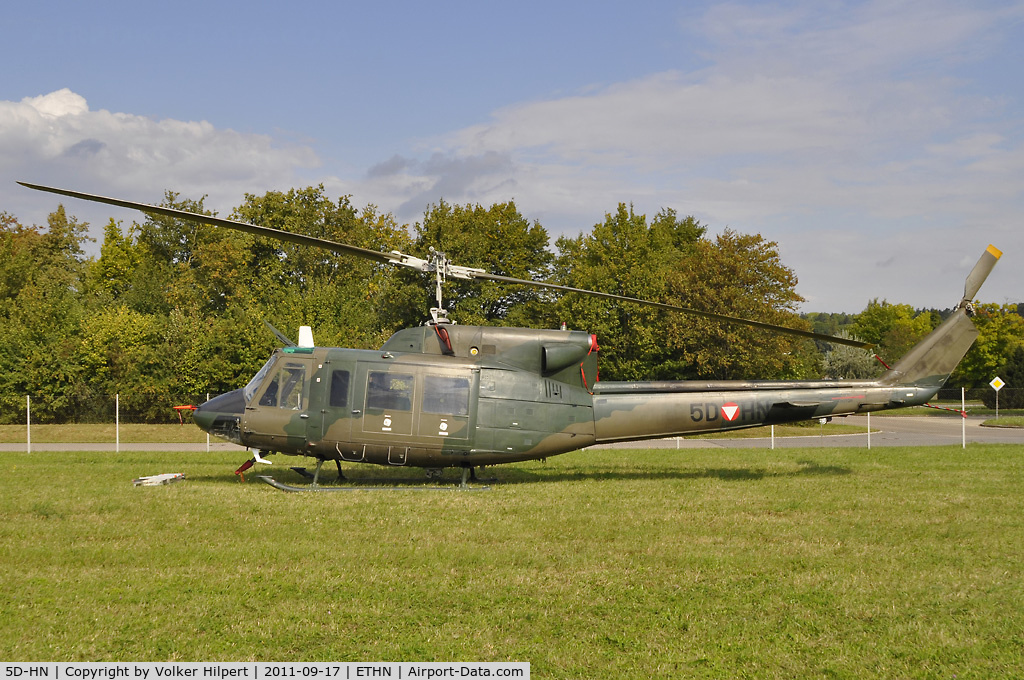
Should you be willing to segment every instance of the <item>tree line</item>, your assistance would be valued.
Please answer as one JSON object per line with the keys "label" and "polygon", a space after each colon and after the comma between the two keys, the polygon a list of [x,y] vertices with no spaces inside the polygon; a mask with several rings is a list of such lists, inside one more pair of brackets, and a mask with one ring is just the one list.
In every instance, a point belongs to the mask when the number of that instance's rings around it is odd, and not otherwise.
{"label": "tree line", "polygon": [[[157,422],[176,418],[171,407],[237,388],[256,372],[277,345],[264,320],[294,336],[300,323],[312,326],[319,345],[376,349],[397,329],[423,323],[433,302],[433,281],[416,272],[330,252],[153,215],[127,226],[112,219],[106,224],[98,256],[86,257],[87,227],[59,205],[43,226],[25,226],[7,212],[0,215],[0,423],[23,419],[26,394],[32,397],[33,419],[44,423],[109,419],[112,394],[120,393],[123,416]],[[381,251],[399,250],[425,259],[430,246],[446,253],[453,262],[516,278],[536,279],[833,334],[844,332],[879,345],[879,355],[892,361],[937,325],[948,311],[920,310],[875,299],[859,315],[797,314],[796,274],[781,261],[777,245],[759,235],[726,230],[713,238],[699,221],[665,208],[649,219],[621,203],[589,231],[552,240],[542,225],[523,216],[512,201],[489,206],[436,203],[411,227],[371,205],[358,210],[347,196],[331,199],[321,186],[247,196],[230,218]],[[602,380],[869,377],[883,369],[868,353],[623,303],[514,285],[449,281],[444,304],[458,323],[581,329],[598,334]],[[982,335],[952,379],[960,386],[984,385],[1024,342],[1024,322],[1014,305],[981,304],[976,320]],[[202,202],[167,191],[163,206],[209,214]]]}

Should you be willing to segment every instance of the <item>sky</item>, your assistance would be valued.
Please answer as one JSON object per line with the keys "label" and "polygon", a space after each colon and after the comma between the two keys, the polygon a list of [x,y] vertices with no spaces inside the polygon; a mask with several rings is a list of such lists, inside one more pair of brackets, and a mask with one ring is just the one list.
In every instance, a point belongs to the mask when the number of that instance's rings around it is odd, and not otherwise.
{"label": "sky", "polygon": [[[333,198],[349,194],[355,206],[374,205],[410,226],[435,202],[488,205],[513,200],[525,218],[541,223],[553,238],[587,232],[623,201],[650,218],[663,207],[698,218],[714,236],[727,228],[777,242],[783,262],[797,273],[804,311],[859,312],[874,298],[921,307],[952,308],[962,296],[964,278],[990,242],[1005,254],[978,296],[983,302],[1024,302],[1024,0],[733,2],[372,2],[51,2],[40,0],[0,6],[0,60],[0,208],[26,224],[42,224],[61,199],[16,186],[17,179],[157,204],[170,189],[226,216],[250,194],[321,184]],[[68,212],[89,223],[97,239],[110,216],[130,225],[138,213],[63,199]]]}

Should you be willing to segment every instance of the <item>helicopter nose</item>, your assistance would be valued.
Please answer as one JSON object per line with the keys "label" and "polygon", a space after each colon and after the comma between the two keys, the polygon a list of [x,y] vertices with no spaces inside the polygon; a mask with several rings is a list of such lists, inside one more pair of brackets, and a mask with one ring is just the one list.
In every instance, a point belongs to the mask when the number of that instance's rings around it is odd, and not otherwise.
{"label": "helicopter nose", "polygon": [[213,398],[196,408],[193,414],[193,420],[201,429],[211,434],[239,443],[240,431],[240,419],[244,412],[245,402],[242,389],[237,389]]}

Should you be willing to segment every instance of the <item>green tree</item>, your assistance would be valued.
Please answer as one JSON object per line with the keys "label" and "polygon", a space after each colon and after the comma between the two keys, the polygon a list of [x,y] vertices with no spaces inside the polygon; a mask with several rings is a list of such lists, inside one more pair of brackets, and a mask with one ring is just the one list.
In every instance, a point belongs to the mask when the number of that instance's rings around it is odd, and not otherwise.
{"label": "green tree", "polygon": [[853,323],[855,319],[854,315],[843,313],[832,313],[811,312],[800,314],[801,318],[811,323],[811,330],[821,334],[838,336],[845,332],[849,333],[849,326]]}
{"label": "green tree", "polygon": [[[1002,378],[1006,385],[1000,392],[999,396],[1000,406],[1009,409],[1024,409],[1024,343],[1017,346],[1003,364],[997,371],[998,377]],[[994,406],[995,394],[986,392],[986,406],[990,397],[992,402],[991,406]]]}
{"label": "green tree", "polygon": [[[392,312],[394,305],[401,307],[403,291],[398,290],[395,268],[350,255],[339,255],[326,250],[301,246],[273,239],[250,237],[248,269],[255,274],[247,286],[254,309],[270,318],[275,325],[293,336],[300,324],[313,326],[317,343],[353,347],[378,347],[393,331],[398,320]],[[375,207],[369,206],[360,214],[346,196],[333,202],[320,186],[285,192],[269,192],[263,196],[247,195],[245,203],[235,210],[234,217],[250,223],[378,251],[401,250],[408,253],[410,244],[408,234],[390,215],[378,213]]]}
{"label": "green tree", "polygon": [[[811,325],[797,315],[796,308],[804,299],[795,292],[797,279],[793,271],[782,263],[777,244],[758,235],[742,234],[727,229],[713,241],[702,238],[683,263],[668,276],[671,303],[701,311],[716,313],[803,330]],[[723,379],[790,379],[819,377],[819,354],[812,342],[787,335],[761,330],[740,324],[715,321],[697,317],[675,315],[668,320],[670,345],[682,362],[680,369],[685,377]]]}
{"label": "green tree", "polygon": [[0,353],[0,418],[8,422],[14,421],[24,410],[24,395],[32,395],[35,415],[43,421],[69,417],[75,407],[76,367],[69,361],[83,313],[82,299],[86,261],[83,251],[88,225],[68,216],[62,205],[48,216],[46,228],[21,226],[11,215],[0,214],[0,326],[4,342],[4,352]]}
{"label": "green tree", "polygon": [[[822,369],[823,377],[827,379],[847,380],[871,379],[880,376],[884,369],[871,352],[859,348],[833,343],[823,355]],[[841,337],[850,338],[849,332],[841,331],[835,334]]]}
{"label": "green tree", "polygon": [[[146,220],[136,227],[138,244],[144,247],[158,261],[170,264],[190,264],[195,253],[195,246],[200,234],[210,228],[191,221],[159,215],[147,215]],[[195,200],[180,197],[179,193],[167,190],[161,206],[204,215],[215,215],[211,211],[207,211],[203,205],[205,197]]]}
{"label": "green tree", "polygon": [[119,300],[133,287],[139,262],[139,252],[131,233],[124,234],[119,223],[111,218],[104,229],[104,237],[99,257],[90,264],[87,275],[88,290],[104,304],[114,300]]}
{"label": "green tree", "polygon": [[112,416],[114,395],[120,394],[122,416],[126,418],[169,419],[171,413],[174,369],[172,359],[166,356],[162,319],[133,310],[122,304],[115,304],[96,311],[84,322],[73,361],[79,371],[79,411],[95,418],[108,418]]}
{"label": "green tree", "polygon": [[850,330],[853,336],[861,340],[875,344],[877,354],[891,364],[895,362],[934,329],[933,316],[929,313],[917,313],[910,305],[890,303],[884,300],[873,299],[857,317]]}
{"label": "green tree", "polygon": [[[183,305],[196,307],[208,313],[224,308],[216,303],[202,301],[223,296],[220,291],[211,292],[195,271],[203,264],[202,252],[205,241],[233,238],[230,234],[220,234],[221,230],[200,226],[188,221],[161,216],[147,215],[144,221],[133,223],[126,235],[112,219],[105,228],[101,254],[90,269],[89,277],[90,291],[94,303],[104,305],[113,300],[122,301],[133,309],[144,314],[166,317],[170,310]],[[213,214],[203,208],[203,198],[197,201],[183,198],[175,192],[167,191],[161,206],[205,214]]]}
{"label": "green tree", "polygon": [[1001,305],[993,303],[975,304],[976,314],[973,320],[980,333],[971,348],[951,376],[949,381],[951,386],[964,387],[987,387],[988,383],[996,376],[998,371],[1010,358],[1019,346],[1024,343],[1024,319],[1016,313],[1016,305]]}
{"label": "green tree", "polygon": [[[557,240],[558,253],[555,264],[555,280],[562,285],[665,303],[669,292],[668,282],[674,271],[687,266],[688,258],[706,229],[692,217],[680,218],[672,209],[661,210],[649,224],[646,216],[635,212],[631,206],[620,203],[615,212],[606,214],[604,222],[594,226],[590,233],[582,233],[575,238],[562,237]],[[678,377],[679,362],[672,350],[665,324],[665,313],[650,307],[568,293],[550,307],[546,318],[551,326],[563,321],[571,328],[596,333],[602,351],[601,374],[604,379],[629,380]]]}

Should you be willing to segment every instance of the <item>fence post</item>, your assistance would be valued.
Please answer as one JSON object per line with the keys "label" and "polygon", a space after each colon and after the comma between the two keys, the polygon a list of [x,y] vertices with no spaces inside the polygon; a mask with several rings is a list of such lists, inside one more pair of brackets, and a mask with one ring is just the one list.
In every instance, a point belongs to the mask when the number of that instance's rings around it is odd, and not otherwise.
{"label": "fence post", "polygon": [[962,449],[966,449],[966,401],[965,394],[966,388],[962,387],[961,390],[961,401],[962,429]]}
{"label": "fence post", "polygon": [[119,393],[115,393],[115,452],[119,454]]}
{"label": "fence post", "polygon": [[871,412],[869,410],[867,413],[867,447],[869,451],[871,448],[871,429],[870,416]]}
{"label": "fence post", "polygon": [[27,441],[26,443],[27,447],[26,452],[30,454],[31,452],[31,412],[30,395],[26,395],[26,414],[27,436]]}

